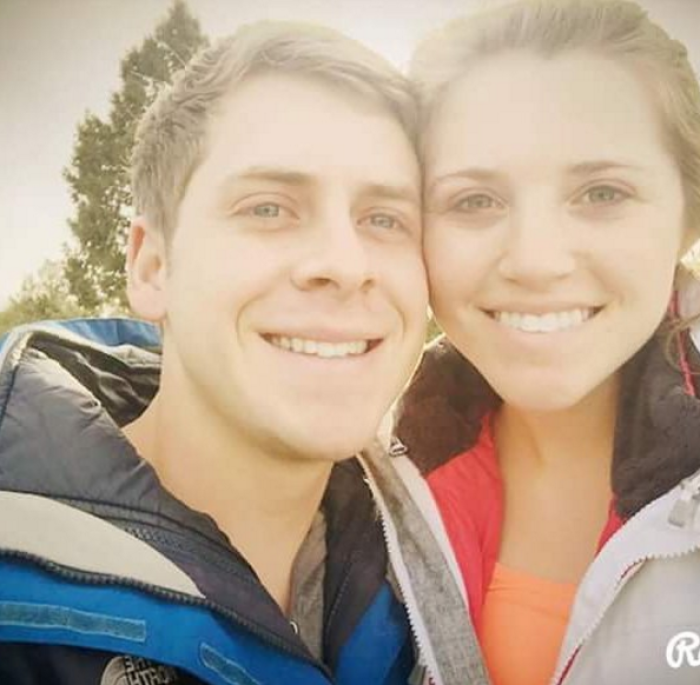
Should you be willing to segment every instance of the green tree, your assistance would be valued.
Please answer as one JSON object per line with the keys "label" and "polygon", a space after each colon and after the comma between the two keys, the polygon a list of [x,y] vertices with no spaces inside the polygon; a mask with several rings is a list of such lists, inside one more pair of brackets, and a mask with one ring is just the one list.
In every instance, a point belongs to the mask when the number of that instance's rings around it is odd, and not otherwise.
{"label": "green tree", "polygon": [[11,328],[26,323],[48,319],[61,319],[82,316],[87,314],[80,306],[75,296],[70,293],[70,287],[63,274],[63,265],[57,262],[46,262],[36,276],[25,279],[18,295],[12,297],[8,305],[0,314],[0,335]]}
{"label": "green tree", "polygon": [[207,44],[207,38],[202,34],[198,20],[192,16],[183,0],[174,0],[166,17],[138,48],[132,49],[121,62],[121,88],[112,95],[110,112],[106,122],[89,112],[79,126],[71,164],[64,170],[64,177],[69,184],[75,209],[74,217],[69,221],[74,240],[66,252],[64,270],[66,280],[79,305],[88,312],[99,313],[105,308],[126,309],[124,266],[124,251],[129,222],[128,214],[130,210],[129,167],[136,126],[141,116],[163,85],[170,82],[174,73],[186,63],[194,53]]}
{"label": "green tree", "polygon": [[435,318],[431,315],[427,328],[426,341],[429,342],[437,337],[442,334],[442,332]]}

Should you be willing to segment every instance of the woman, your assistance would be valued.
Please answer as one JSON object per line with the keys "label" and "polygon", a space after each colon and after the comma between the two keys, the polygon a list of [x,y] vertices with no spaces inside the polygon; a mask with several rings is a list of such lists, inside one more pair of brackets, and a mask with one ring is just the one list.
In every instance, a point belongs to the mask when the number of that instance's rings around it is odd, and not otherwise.
{"label": "woman", "polygon": [[674,309],[674,284],[680,282],[680,258],[700,235],[700,92],[683,47],[650,22],[638,5],[620,0],[525,1],[453,24],[419,48],[413,71],[423,99],[426,221],[425,245],[434,311],[451,344],[441,341],[426,356],[401,406],[396,435],[425,478],[466,588],[469,609],[492,680],[498,685],[700,683],[700,516],[695,513],[700,489],[700,402],[695,397],[700,359]]}

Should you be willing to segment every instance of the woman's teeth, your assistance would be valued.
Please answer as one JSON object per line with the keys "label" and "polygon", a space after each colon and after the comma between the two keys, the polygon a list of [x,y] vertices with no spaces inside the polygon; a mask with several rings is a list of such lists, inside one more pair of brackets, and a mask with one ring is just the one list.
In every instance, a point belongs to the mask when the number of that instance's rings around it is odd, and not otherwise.
{"label": "woman's teeth", "polygon": [[519,331],[534,333],[547,333],[567,330],[579,326],[590,318],[595,311],[590,308],[556,312],[539,315],[501,311],[493,312],[492,316],[501,324]]}

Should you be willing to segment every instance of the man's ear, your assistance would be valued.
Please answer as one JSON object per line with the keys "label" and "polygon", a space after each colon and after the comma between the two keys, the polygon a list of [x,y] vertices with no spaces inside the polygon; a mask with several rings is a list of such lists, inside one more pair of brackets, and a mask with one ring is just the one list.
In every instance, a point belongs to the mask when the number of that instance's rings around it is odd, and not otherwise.
{"label": "man's ear", "polygon": [[152,322],[159,323],[163,321],[167,313],[166,302],[166,245],[162,232],[155,230],[143,216],[137,216],[132,222],[128,239],[126,263],[127,277],[127,295],[131,307],[137,316]]}
{"label": "man's ear", "polygon": [[700,227],[696,226],[686,226],[682,238],[681,246],[680,247],[679,260],[688,254],[689,251],[697,245],[700,245]]}

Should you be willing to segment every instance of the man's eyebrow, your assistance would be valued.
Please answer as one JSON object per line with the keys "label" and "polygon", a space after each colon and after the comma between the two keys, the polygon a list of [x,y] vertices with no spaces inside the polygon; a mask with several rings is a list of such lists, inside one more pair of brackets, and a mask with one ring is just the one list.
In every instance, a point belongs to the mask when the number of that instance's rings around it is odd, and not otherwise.
{"label": "man's eyebrow", "polygon": [[475,180],[481,182],[491,182],[505,178],[504,174],[491,168],[485,167],[467,167],[456,171],[447,173],[437,177],[426,188],[426,193],[432,192],[437,186],[445,182],[454,180],[465,179]]}
{"label": "man's eyebrow", "polygon": [[224,179],[222,186],[227,188],[240,182],[253,181],[265,181],[294,186],[309,186],[314,184],[314,180],[311,175],[297,170],[284,167],[270,166],[252,166],[231,174]]}
{"label": "man's eyebrow", "polygon": [[420,204],[420,196],[416,188],[409,185],[396,185],[388,183],[368,183],[363,189],[364,194],[370,196],[390,200],[396,200],[416,204]]}
{"label": "man's eyebrow", "polygon": [[[256,166],[251,166],[227,176],[221,185],[225,188],[229,188],[237,183],[249,181],[264,181],[273,182],[285,185],[301,187],[310,187],[317,185],[317,181],[312,174],[284,167]],[[361,187],[364,195],[417,203],[421,200],[417,191],[409,185],[399,185],[388,183],[369,182]]]}

